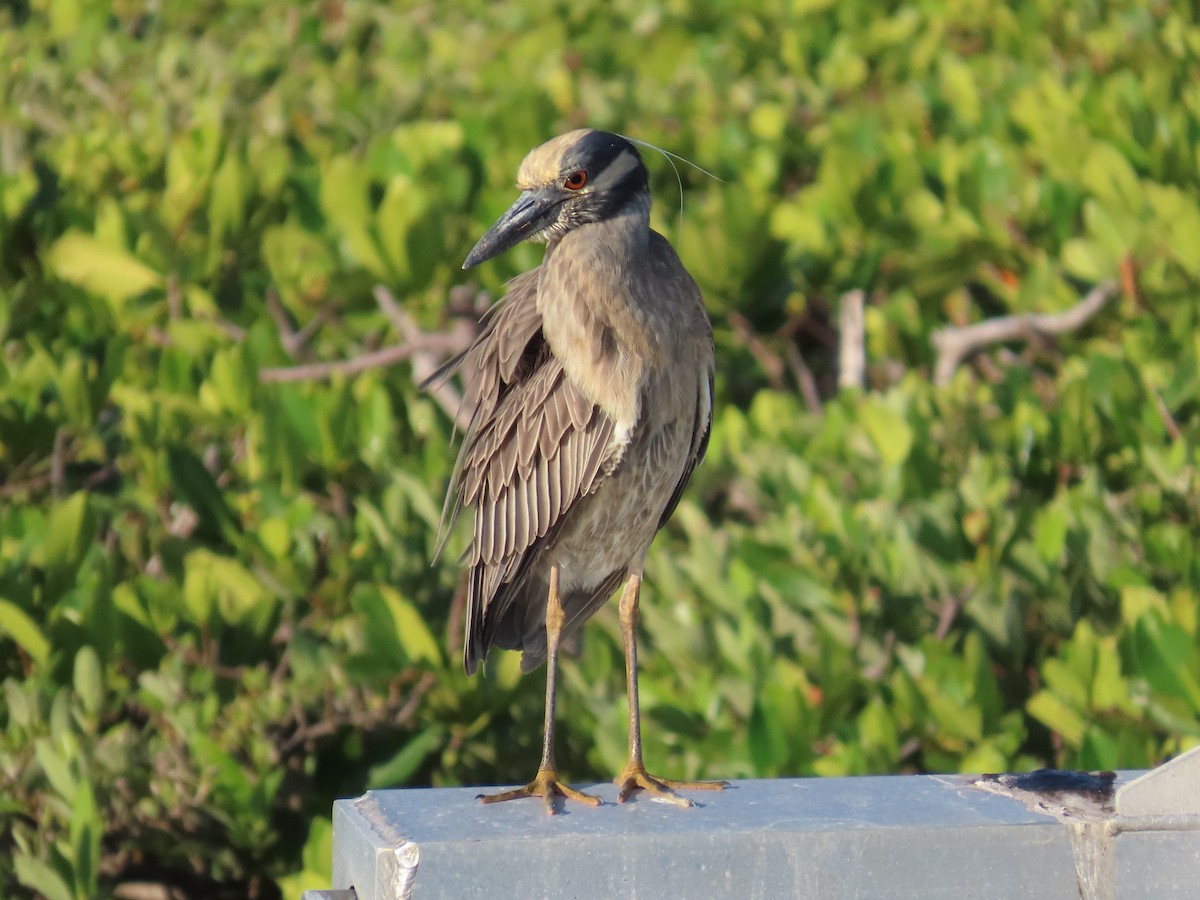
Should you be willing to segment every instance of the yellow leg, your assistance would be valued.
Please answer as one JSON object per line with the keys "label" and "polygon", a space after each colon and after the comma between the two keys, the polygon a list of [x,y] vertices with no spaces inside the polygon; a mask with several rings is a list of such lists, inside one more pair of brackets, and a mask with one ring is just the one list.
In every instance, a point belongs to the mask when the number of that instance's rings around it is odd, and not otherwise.
{"label": "yellow leg", "polygon": [[727,782],[680,781],[658,778],[647,773],[643,760],[641,738],[638,687],[636,632],[639,616],[639,603],[641,572],[637,571],[631,574],[623,590],[619,604],[620,620],[626,659],[629,719],[629,762],[615,780],[619,790],[618,802],[623,803],[639,790],[643,790],[666,802],[682,807],[692,807],[693,801],[674,793],[678,790],[720,790],[729,786]]}
{"label": "yellow leg", "polygon": [[557,659],[560,637],[565,618],[559,593],[559,569],[555,566],[551,568],[546,617],[547,649],[547,673],[543,748],[541,761],[535,779],[523,787],[501,793],[478,796],[486,804],[528,797],[543,797],[548,814],[557,814],[556,798],[566,798],[592,806],[602,805],[600,798],[577,791],[559,780],[554,760],[553,736],[556,696]]}

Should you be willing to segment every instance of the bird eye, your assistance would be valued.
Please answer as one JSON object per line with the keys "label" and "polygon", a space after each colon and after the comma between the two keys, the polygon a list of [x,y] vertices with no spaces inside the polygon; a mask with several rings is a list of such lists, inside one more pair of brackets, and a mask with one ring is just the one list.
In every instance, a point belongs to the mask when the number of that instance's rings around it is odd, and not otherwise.
{"label": "bird eye", "polygon": [[588,176],[586,170],[577,170],[566,177],[563,183],[565,188],[573,191],[577,191],[583,188],[587,182]]}

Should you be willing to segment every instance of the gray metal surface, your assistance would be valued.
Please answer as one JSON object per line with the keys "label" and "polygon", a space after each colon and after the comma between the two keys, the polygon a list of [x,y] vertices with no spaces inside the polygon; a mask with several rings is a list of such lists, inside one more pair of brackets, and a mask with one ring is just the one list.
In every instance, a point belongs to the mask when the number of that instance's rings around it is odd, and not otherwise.
{"label": "gray metal surface", "polygon": [[[1187,812],[1195,796],[1156,794],[1145,815],[1113,814],[1111,775],[1107,791],[1078,793],[1060,788],[1065,772],[1038,778],[923,776],[733,782],[730,791],[695,797],[702,804],[688,811],[641,799],[617,806],[611,784],[593,789],[607,801],[598,810],[568,804],[563,814],[550,818],[536,801],[484,806],[476,800],[479,788],[380,791],[336,803],[334,813],[334,888],[355,888],[358,900],[492,897],[629,898],[920,898],[1063,898],[1067,900],[1165,900],[1200,897],[1200,818]],[[1187,754],[1163,767],[1162,785],[1187,786],[1200,754]],[[1140,773],[1121,773],[1117,779],[1118,796]]]}
{"label": "gray metal surface", "polygon": [[[595,810],[567,805],[564,814],[549,818],[539,802],[517,802],[485,807],[476,800],[476,788],[383,791],[336,803],[334,887],[355,887],[360,900],[387,900],[404,895],[395,860],[396,848],[420,869],[408,883],[413,898],[536,897],[887,898],[1079,898],[1069,832],[1050,818],[1008,798],[977,791],[966,777],[913,776],[735,782],[731,790],[699,798],[703,805],[687,811],[640,799],[618,807],[600,785],[606,804]],[[1173,896],[1161,884],[1153,897]]]}
{"label": "gray metal surface", "polygon": [[[729,791],[695,797],[701,805],[686,811],[642,798],[617,806],[611,784],[593,789],[607,801],[598,810],[568,804],[563,814],[548,818],[540,801],[514,802],[485,807],[477,801],[478,788],[380,791],[335,803],[333,887],[355,889],[357,900],[493,897],[766,898],[1039,898],[1073,900],[1167,900],[1200,897],[1199,751],[1190,751],[1149,773],[1079,773],[1047,771],[1022,775],[876,777],[735,782]],[[344,900],[336,891],[314,894],[309,900]]]}
{"label": "gray metal surface", "polygon": [[1116,811],[1119,816],[1130,817],[1200,815],[1200,747],[1196,747],[1119,788],[1116,795]]}

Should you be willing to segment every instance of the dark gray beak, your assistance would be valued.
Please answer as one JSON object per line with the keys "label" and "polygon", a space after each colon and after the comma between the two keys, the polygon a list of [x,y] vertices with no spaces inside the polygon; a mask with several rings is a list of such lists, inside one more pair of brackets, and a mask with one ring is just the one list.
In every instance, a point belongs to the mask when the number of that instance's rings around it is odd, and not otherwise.
{"label": "dark gray beak", "polygon": [[556,192],[543,189],[523,191],[512,206],[480,239],[464,261],[462,268],[468,269],[500,254],[552,224],[557,215],[557,211],[564,198]]}

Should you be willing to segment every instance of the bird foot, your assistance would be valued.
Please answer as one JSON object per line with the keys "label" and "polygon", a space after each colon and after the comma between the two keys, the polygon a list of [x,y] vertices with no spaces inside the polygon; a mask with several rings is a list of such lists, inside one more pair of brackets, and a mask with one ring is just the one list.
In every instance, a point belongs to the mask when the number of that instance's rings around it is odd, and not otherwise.
{"label": "bird foot", "polygon": [[476,797],[484,803],[496,803],[516,799],[531,797],[543,797],[548,815],[555,815],[559,811],[557,800],[570,799],[593,807],[602,805],[602,800],[598,797],[580,792],[558,780],[558,774],[554,768],[540,768],[533,781],[523,787],[499,793],[487,795],[482,794]]}
{"label": "bird foot", "polygon": [[654,795],[654,799],[684,808],[695,806],[693,801],[676,793],[681,790],[722,790],[729,787],[729,783],[724,781],[707,782],[703,781],[687,781],[664,779],[649,775],[642,763],[631,761],[615,780],[618,787],[618,803],[625,803],[638,789]]}

